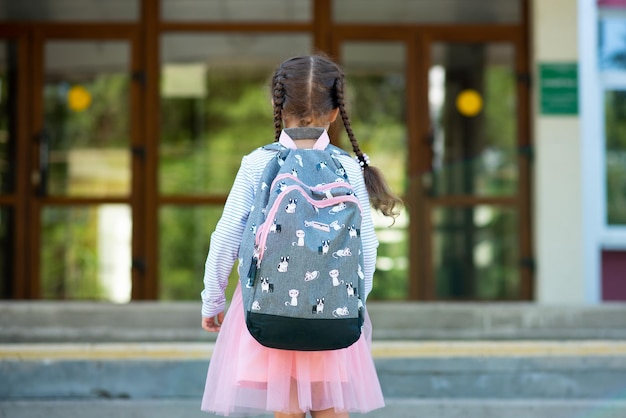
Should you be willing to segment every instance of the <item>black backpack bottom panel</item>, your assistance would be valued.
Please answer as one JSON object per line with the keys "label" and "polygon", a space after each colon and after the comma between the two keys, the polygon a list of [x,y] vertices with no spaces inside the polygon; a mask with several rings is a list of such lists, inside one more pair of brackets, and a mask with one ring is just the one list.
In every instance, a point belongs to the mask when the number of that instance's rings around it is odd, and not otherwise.
{"label": "black backpack bottom panel", "polygon": [[363,322],[362,315],[357,318],[345,318],[328,320],[295,318],[257,313],[249,311],[247,312],[246,325],[251,335],[261,344],[267,347],[287,350],[312,351],[334,350],[348,347],[359,339]]}

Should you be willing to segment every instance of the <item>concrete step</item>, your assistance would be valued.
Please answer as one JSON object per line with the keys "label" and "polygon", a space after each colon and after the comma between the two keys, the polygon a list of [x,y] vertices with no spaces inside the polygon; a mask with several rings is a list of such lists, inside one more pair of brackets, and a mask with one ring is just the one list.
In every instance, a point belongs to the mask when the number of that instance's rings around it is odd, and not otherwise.
{"label": "concrete step", "polygon": [[[394,399],[486,399],[519,400],[528,399],[615,400],[626,401],[626,341],[446,341],[415,342],[411,341],[374,341],[372,349],[384,396]],[[0,344],[0,399],[16,401],[25,400],[129,400],[200,399],[213,343],[144,343],[122,344],[103,343],[96,344]]]}
{"label": "concrete step", "polygon": [[[406,418],[425,417],[448,418],[621,418],[626,417],[626,400],[556,400],[534,399],[511,400],[489,399],[386,399],[386,407],[363,415],[351,413],[351,416],[362,416],[372,418]],[[216,416],[199,411],[199,400],[195,400],[119,400],[101,401],[86,400],[74,401],[0,401],[0,417],[24,418],[208,418]],[[263,418],[269,418],[273,415],[262,415]]]}
{"label": "concrete step", "polygon": [[[626,304],[605,304],[594,306],[547,306],[530,303],[448,303],[380,302],[370,301],[367,306],[374,325],[375,340],[513,340],[553,340],[626,339]],[[13,301],[0,303],[0,342],[10,343],[23,342],[131,342],[154,341],[167,342],[194,341],[198,342],[213,341],[216,335],[203,332],[200,328],[200,304],[196,302],[135,302],[121,305],[89,302]]]}

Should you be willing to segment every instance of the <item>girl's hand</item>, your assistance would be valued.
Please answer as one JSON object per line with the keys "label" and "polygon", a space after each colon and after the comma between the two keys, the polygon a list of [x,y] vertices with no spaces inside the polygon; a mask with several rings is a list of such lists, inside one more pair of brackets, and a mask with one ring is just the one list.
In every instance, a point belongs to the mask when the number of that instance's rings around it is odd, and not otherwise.
{"label": "girl's hand", "polygon": [[220,329],[224,319],[224,312],[221,312],[214,317],[202,317],[202,328],[209,332],[218,332]]}

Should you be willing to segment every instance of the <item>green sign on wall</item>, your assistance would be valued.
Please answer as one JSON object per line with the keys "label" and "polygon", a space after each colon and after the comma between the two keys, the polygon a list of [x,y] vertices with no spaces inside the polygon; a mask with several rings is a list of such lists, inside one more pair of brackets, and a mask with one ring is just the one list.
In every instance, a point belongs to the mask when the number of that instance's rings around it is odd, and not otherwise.
{"label": "green sign on wall", "polygon": [[539,63],[540,89],[540,113],[546,115],[578,115],[578,67],[577,63]]}

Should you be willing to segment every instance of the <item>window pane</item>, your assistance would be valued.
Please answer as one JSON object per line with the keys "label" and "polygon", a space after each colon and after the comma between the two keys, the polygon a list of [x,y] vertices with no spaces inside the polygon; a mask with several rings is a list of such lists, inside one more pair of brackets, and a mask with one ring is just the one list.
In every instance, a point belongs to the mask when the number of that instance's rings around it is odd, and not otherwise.
{"label": "window pane", "polygon": [[433,171],[432,175],[431,192],[434,196],[459,194],[497,196],[516,195],[518,185],[517,122],[515,60],[514,46],[507,44],[486,44],[434,43],[432,50],[432,64],[429,74],[429,98],[432,132]]}
{"label": "window pane", "polygon": [[131,284],[131,214],[130,206],[115,204],[106,205],[75,207],[45,207],[42,213],[42,244],[41,259],[42,299],[81,299],[126,302],[130,300]]}
{"label": "window pane", "polygon": [[[342,63],[347,76],[347,90],[352,126],[361,149],[371,156],[372,165],[381,169],[394,192],[403,195],[406,189],[407,157],[406,152],[407,129],[405,119],[405,61],[406,53],[404,44],[391,42],[347,42],[342,45]],[[408,295],[408,214],[404,212],[390,229],[391,220],[375,213],[374,219],[380,244],[378,252],[376,279],[371,296],[372,299],[406,299]],[[340,144],[346,150],[352,150],[346,134],[342,132]],[[340,121],[333,126],[333,130],[344,129]]]}
{"label": "window pane", "polygon": [[607,200],[606,204],[607,212],[606,216],[608,225],[626,225],[626,90],[607,90],[605,94],[605,129],[606,141],[605,145],[606,161],[606,182]]}
{"label": "window pane", "polygon": [[13,222],[13,209],[6,207],[0,207],[0,299],[6,299],[11,297],[13,292],[12,286],[13,268]]}
{"label": "window pane", "polygon": [[308,35],[182,35],[172,34],[162,38],[161,138],[159,156],[159,190],[165,194],[197,194],[224,195],[228,193],[243,156],[259,146],[274,141],[272,112],[269,89],[270,77],[279,63],[290,56],[309,53],[311,43]]}
{"label": "window pane", "polygon": [[412,22],[429,23],[517,23],[521,21],[521,0],[423,0],[419,1],[411,0],[389,0],[385,1],[373,0],[333,0],[333,17],[336,22],[357,22],[400,23]]}
{"label": "window pane", "polygon": [[281,22],[302,22],[311,20],[312,0],[227,0],[161,0],[161,7],[163,19],[167,21],[207,21],[211,22],[246,21]]}
{"label": "window pane", "polygon": [[15,187],[15,163],[16,127],[16,104],[17,96],[16,92],[17,78],[17,48],[15,43],[11,41],[0,41],[0,194],[13,192]]}
{"label": "window pane", "polygon": [[[165,206],[160,209],[159,216],[159,233],[160,237],[159,248],[159,299],[166,300],[199,300],[203,284],[204,267],[208,251],[211,235],[222,213],[223,207],[219,206],[189,207]],[[235,263],[227,291],[227,296],[229,300],[237,284],[238,278],[236,271],[237,263]]]}
{"label": "window pane", "polygon": [[139,0],[33,0],[24,1],[6,0],[0,0],[0,20],[11,21],[127,21],[137,21],[139,17]]}
{"label": "window pane", "polygon": [[125,42],[54,41],[46,44],[45,54],[44,118],[45,128],[40,159],[43,168],[47,167],[47,175],[42,180],[49,195],[82,196],[129,196],[131,183],[130,139],[130,96],[129,92],[130,76],[129,70],[130,46]]}
{"label": "window pane", "polygon": [[599,62],[601,70],[626,70],[626,17],[608,17],[604,18],[599,21],[599,49]]}
{"label": "window pane", "polygon": [[515,210],[490,206],[482,205],[468,208],[438,208],[433,211],[432,219],[434,231],[433,244],[434,266],[436,285],[436,295],[438,299],[519,299],[520,281],[517,235],[519,221]]}

